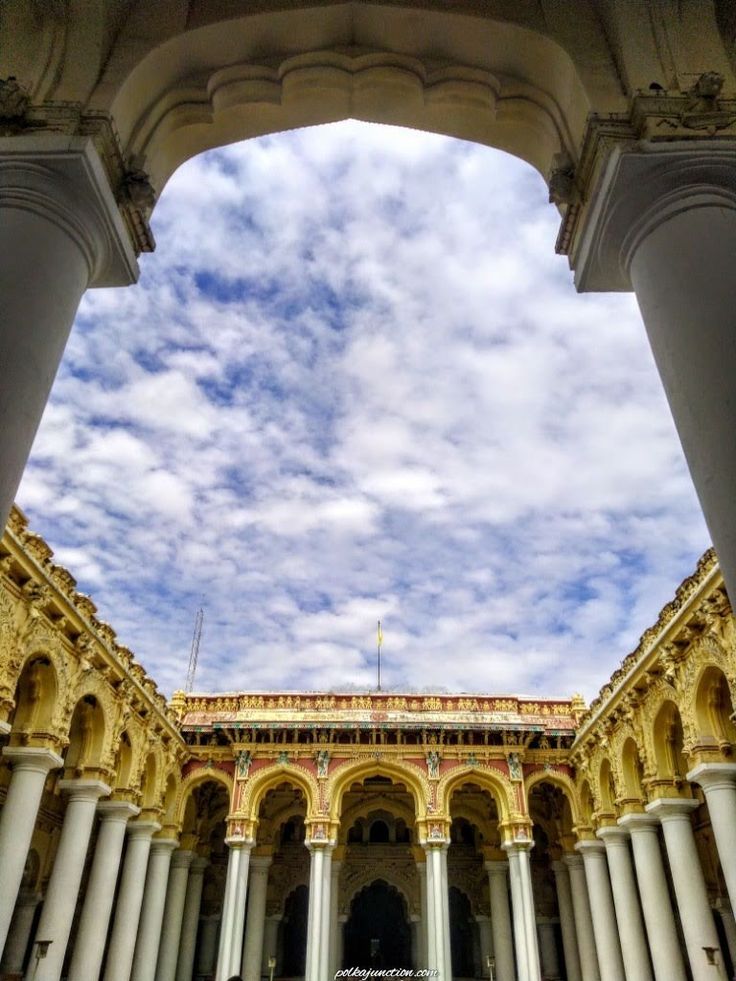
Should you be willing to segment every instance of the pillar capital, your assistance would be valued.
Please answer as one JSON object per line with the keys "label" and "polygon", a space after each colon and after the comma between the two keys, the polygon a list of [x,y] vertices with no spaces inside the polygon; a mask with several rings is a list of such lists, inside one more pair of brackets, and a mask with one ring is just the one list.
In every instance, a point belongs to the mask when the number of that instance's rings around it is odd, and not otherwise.
{"label": "pillar capital", "polygon": [[632,835],[639,832],[656,833],[659,823],[657,817],[651,814],[643,813],[629,813],[619,818],[619,825],[624,828]]}
{"label": "pillar capital", "polygon": [[698,784],[706,790],[718,787],[736,787],[736,763],[719,762],[701,763],[697,765],[687,773],[688,781]]}
{"label": "pillar capital", "polygon": [[597,831],[597,837],[603,841],[605,846],[626,846],[630,836],[628,830],[622,826],[609,826],[601,828]]}
{"label": "pillar capital", "polygon": [[509,868],[509,864],[507,860],[486,860],[484,863],[485,870],[491,875],[507,875]]}
{"label": "pillar capital", "polygon": [[569,870],[574,869],[582,869],[583,865],[583,860],[582,855],[576,854],[565,854],[562,860],[564,864]]}
{"label": "pillar capital", "polygon": [[203,875],[210,864],[209,858],[197,855],[193,859],[190,866],[190,875]]}
{"label": "pillar capital", "polygon": [[690,824],[690,814],[700,806],[699,801],[685,798],[658,798],[647,805],[645,809],[648,814],[652,814],[662,822],[687,820]]}
{"label": "pillar capital", "polygon": [[172,852],[171,865],[171,869],[180,868],[189,868],[195,856],[195,853],[187,849],[182,849],[180,848]]}
{"label": "pillar capital", "polygon": [[78,779],[63,779],[59,781],[58,788],[62,792],[68,797],[69,801],[91,801],[96,800],[100,797],[109,795],[111,791],[110,787],[101,781],[82,778]]}
{"label": "pillar capital", "polygon": [[2,756],[11,763],[13,770],[27,770],[40,773],[47,773],[51,770],[63,766],[63,760],[61,756],[47,748],[37,747],[6,747],[2,748]]}
{"label": "pillar capital", "polygon": [[136,820],[128,823],[127,830],[129,838],[134,839],[151,839],[153,835],[157,833],[161,830],[161,826],[158,822],[150,821],[142,821]]}
{"label": "pillar capital", "polygon": [[157,853],[162,854],[168,852],[172,852],[179,847],[179,843],[176,839],[159,837],[151,839],[151,853]]}
{"label": "pillar capital", "polygon": [[586,840],[580,841],[575,845],[575,849],[584,857],[587,855],[605,855],[605,846],[603,842],[598,840]]}
{"label": "pillar capital", "polygon": [[103,800],[98,803],[97,808],[97,812],[103,821],[118,821],[125,824],[133,817],[137,816],[140,812],[140,808],[128,802],[119,800]]}
{"label": "pillar capital", "polygon": [[273,860],[271,855],[252,855],[250,861],[250,868],[252,872],[266,872],[271,865]]}
{"label": "pillar capital", "polygon": [[519,839],[512,841],[506,842],[501,845],[502,849],[508,854],[529,853],[534,846],[533,840],[529,839]]}

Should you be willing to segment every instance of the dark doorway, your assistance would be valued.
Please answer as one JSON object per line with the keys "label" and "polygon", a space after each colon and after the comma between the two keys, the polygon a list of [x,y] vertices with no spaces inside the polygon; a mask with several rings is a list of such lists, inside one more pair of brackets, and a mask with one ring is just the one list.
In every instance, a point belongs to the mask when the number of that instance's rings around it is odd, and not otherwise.
{"label": "dark doorway", "polygon": [[455,978],[475,978],[473,924],[471,906],[467,896],[459,889],[453,886],[449,891],[450,934],[451,939],[452,973]]}
{"label": "dark doorway", "polygon": [[305,973],[307,934],[308,906],[308,888],[302,884],[294,890],[286,900],[281,928],[283,959],[281,970],[282,975],[286,977],[304,977]]}
{"label": "dark doorway", "polygon": [[345,926],[344,964],[351,967],[370,968],[411,968],[411,933],[403,898],[396,889],[379,879],[363,889],[353,900],[350,917]]}

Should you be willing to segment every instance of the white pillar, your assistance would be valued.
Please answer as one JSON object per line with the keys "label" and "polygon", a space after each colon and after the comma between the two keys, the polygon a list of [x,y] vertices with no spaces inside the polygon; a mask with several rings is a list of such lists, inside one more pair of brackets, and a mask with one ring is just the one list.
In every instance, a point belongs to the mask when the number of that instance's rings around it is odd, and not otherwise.
{"label": "white pillar", "polygon": [[129,981],[142,905],[152,836],[161,829],[159,823],[148,821],[135,821],[128,825],[127,844],[106,961],[104,976],[104,981]]}
{"label": "white pillar", "polygon": [[325,849],[323,845],[317,843],[307,842],[310,853],[310,872],[306,959],[305,974],[305,981],[321,981],[320,972],[320,951],[324,878],[323,869],[325,854]]}
{"label": "white pillar", "polygon": [[261,974],[267,977],[269,976],[270,970],[268,963],[271,958],[277,959],[278,955],[278,934],[279,926],[282,920],[282,914],[275,914],[270,916],[266,917],[265,924],[263,948],[261,970]]}
{"label": "white pillar", "polygon": [[46,956],[37,962],[33,956],[26,976],[36,981],[56,981],[60,978],[73,919],[96,809],[100,796],[110,794],[110,788],[100,781],[81,779],[59,781],[59,789],[68,796],[59,843],[35,937],[36,941],[51,941]]}
{"label": "white pillar", "polygon": [[594,935],[587,883],[584,869],[583,860],[579,855],[565,855],[563,860],[568,869],[575,922],[577,944],[583,981],[600,981],[600,973]]}
{"label": "white pillar", "polygon": [[175,977],[176,981],[191,981],[193,973],[204,873],[209,864],[209,859],[202,857],[195,857],[190,865],[182,920],[180,944]]}
{"label": "white pillar", "polygon": [[64,764],[61,757],[47,749],[26,747],[5,747],[2,752],[3,757],[12,764],[12,772],[4,806],[0,814],[0,881],[2,885],[3,901],[0,905],[0,952],[4,948],[14,909],[14,904],[20,888],[40,802],[48,772]]}
{"label": "white pillar", "polygon": [[491,919],[495,967],[495,980],[500,981],[514,981],[516,975],[514,961],[514,944],[512,931],[507,880],[509,865],[507,861],[486,861],[485,866],[489,880]]}
{"label": "white pillar", "polygon": [[447,851],[450,843],[442,839],[427,841],[424,845],[426,858],[428,905],[428,967],[438,971],[438,981],[451,981],[452,977],[449,914],[449,892],[447,872]]}
{"label": "white pillar", "polygon": [[225,839],[229,847],[228,864],[217,961],[216,981],[225,981],[240,970],[242,953],[250,853],[254,843],[253,840]]}
{"label": "white pillar", "polygon": [[0,137],[0,296],[0,420],[0,527],[4,527],[82,294],[88,286],[127,285],[137,280],[137,267],[133,250],[117,204],[92,139],[45,132]]}
{"label": "white pillar", "polygon": [[16,902],[6,944],[0,962],[0,975],[14,975],[21,974],[29,941],[36,909],[41,899],[39,894],[21,890]]}
{"label": "white pillar", "polygon": [[569,873],[566,864],[562,861],[554,861],[552,865],[555,877],[557,899],[562,937],[565,966],[566,981],[582,981],[582,977],[576,933],[573,904]]}
{"label": "white pillar", "polygon": [[626,981],[652,981],[652,972],[637,889],[629,847],[629,833],[622,827],[605,827],[596,833],[604,843],[607,858]]}
{"label": "white pillar", "polygon": [[331,897],[332,881],[331,868],[334,843],[330,843],[325,851],[322,874],[323,878],[320,941],[320,981],[332,981],[330,973],[330,959]]}
{"label": "white pillar", "polygon": [[[491,921],[489,917],[482,915],[477,915],[475,918],[478,924],[480,949],[481,971],[481,976],[485,978],[490,976],[489,965],[489,957],[491,957],[492,948],[491,929]],[[494,970],[494,977],[496,972]]]}
{"label": "white pillar", "polygon": [[541,918],[537,920],[539,939],[539,945],[542,976],[545,981],[560,981],[561,977],[555,930],[556,921],[550,918]]}
{"label": "white pillar", "polygon": [[577,843],[576,847],[583,857],[600,974],[602,981],[625,981],[625,976],[604,845],[599,841],[586,840]]}
{"label": "white pillar", "polygon": [[154,981],[161,937],[161,933],[172,853],[178,844],[177,840],[166,838],[153,839],[150,846],[150,851],[138,931],[132,968],[131,981]]}
{"label": "white pillar", "polygon": [[184,909],[188,884],[190,866],[195,856],[191,850],[180,849],[172,853],[170,865],[155,977],[156,981],[175,981],[176,969],[178,960]]}
{"label": "white pillar", "polygon": [[541,971],[536,924],[536,919],[532,889],[529,853],[532,843],[528,841],[516,841],[502,846],[509,856],[509,868],[517,961],[518,981],[540,981]]}
{"label": "white pillar", "polygon": [[70,978],[81,978],[97,981],[101,968],[127,824],[130,818],[138,814],[141,809],[126,801],[102,801],[97,806],[100,822],[95,851],[77,932],[69,973]]}
{"label": "white pillar", "polygon": [[243,981],[259,981],[261,974],[268,876],[268,871],[272,861],[271,856],[255,856],[250,859],[249,891],[242,970]]}
{"label": "white pillar", "polygon": [[420,918],[416,915],[410,915],[410,950],[411,964],[414,965],[418,964],[421,926]]}
{"label": "white pillar", "polygon": [[428,927],[428,901],[427,886],[426,861],[416,861],[416,868],[419,879],[420,893],[420,917],[419,930],[418,969],[426,969],[428,965],[427,957],[428,943],[427,933]]}
{"label": "white pillar", "polygon": [[721,899],[716,902],[715,907],[720,916],[727,943],[732,964],[736,966],[736,920],[729,903]]}
{"label": "white pillar", "polygon": [[[713,981],[726,978],[717,932],[708,900],[706,885],[695,841],[690,815],[691,811],[698,807],[698,801],[675,798],[655,800],[646,807],[646,811],[656,816],[661,823],[688,956],[694,981]],[[708,950],[712,951],[716,964],[709,963]]]}
{"label": "white pillar", "polygon": [[335,973],[341,966],[338,957],[338,942],[339,924],[338,920],[339,910],[339,879],[342,862],[333,859],[331,865],[330,908],[330,934],[329,939],[330,949],[329,978],[334,978]]}
{"label": "white pillar", "polygon": [[642,143],[616,148],[601,168],[598,186],[588,191],[589,217],[572,256],[579,290],[622,290],[633,286],[686,458],[730,595],[736,595],[736,512],[733,507],[733,489],[736,484],[736,399],[734,393],[736,354],[733,313],[736,308],[736,279],[733,275],[733,256],[736,251],[736,194],[732,183],[736,157],[733,139],[715,144],[712,137],[662,144]]}
{"label": "white pillar", "polygon": [[732,907],[736,906],[736,763],[711,763],[698,765],[687,774],[687,779],[698,784],[703,788],[720,861]]}
{"label": "white pillar", "polygon": [[199,947],[197,953],[197,974],[210,975],[215,971],[218,947],[218,935],[221,916],[218,914],[201,917],[200,938]]}
{"label": "white pillar", "polygon": [[620,818],[619,822],[630,834],[639,892],[653,968],[656,981],[685,981],[686,973],[664,868],[658,834],[659,822],[649,814],[629,814]]}

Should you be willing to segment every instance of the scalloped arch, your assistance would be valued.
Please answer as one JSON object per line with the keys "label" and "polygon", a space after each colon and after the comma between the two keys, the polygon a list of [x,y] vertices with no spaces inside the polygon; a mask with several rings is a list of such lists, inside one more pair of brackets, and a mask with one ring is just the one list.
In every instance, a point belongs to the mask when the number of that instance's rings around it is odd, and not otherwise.
{"label": "scalloped arch", "polygon": [[406,785],[414,800],[415,810],[414,820],[420,820],[426,813],[426,803],[430,798],[430,791],[428,779],[419,768],[404,762],[372,759],[348,761],[339,765],[330,776],[329,785],[329,809],[331,821],[339,821],[343,798],[351,784],[372,776],[386,776]]}
{"label": "scalloped arch", "polygon": [[315,778],[306,769],[290,764],[276,763],[258,771],[244,782],[244,788],[238,809],[238,813],[257,823],[259,807],[265,795],[281,783],[290,783],[295,785],[304,793],[307,804],[307,820],[319,816],[319,787]]}
{"label": "scalloped arch", "polygon": [[210,768],[202,767],[187,774],[178,785],[174,812],[177,825],[181,825],[184,819],[186,806],[189,797],[196,788],[208,782],[218,783],[227,789],[230,808],[232,806],[234,787],[234,780],[229,774],[222,770],[214,767]]}
{"label": "scalloped arch", "polygon": [[540,770],[535,772],[525,779],[525,788],[528,811],[530,807],[530,796],[533,789],[538,785],[546,782],[558,787],[565,793],[571,810],[573,826],[578,824],[581,811],[577,787],[570,776],[564,773]]}
{"label": "scalloped arch", "polygon": [[510,780],[499,771],[466,765],[453,768],[439,779],[437,793],[437,810],[442,813],[449,813],[449,806],[453,794],[459,787],[468,782],[476,783],[491,794],[496,802],[500,821],[505,822],[518,812],[516,805],[514,788]]}

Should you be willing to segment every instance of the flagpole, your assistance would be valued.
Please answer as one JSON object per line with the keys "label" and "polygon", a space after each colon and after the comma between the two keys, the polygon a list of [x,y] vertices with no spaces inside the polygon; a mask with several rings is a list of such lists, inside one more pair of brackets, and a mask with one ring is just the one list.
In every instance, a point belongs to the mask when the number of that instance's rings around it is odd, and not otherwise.
{"label": "flagpole", "polygon": [[377,638],[378,642],[377,647],[378,656],[377,661],[377,676],[378,682],[377,687],[377,691],[381,692],[381,648],[382,638],[381,623],[379,619],[378,624],[378,631]]}

